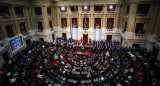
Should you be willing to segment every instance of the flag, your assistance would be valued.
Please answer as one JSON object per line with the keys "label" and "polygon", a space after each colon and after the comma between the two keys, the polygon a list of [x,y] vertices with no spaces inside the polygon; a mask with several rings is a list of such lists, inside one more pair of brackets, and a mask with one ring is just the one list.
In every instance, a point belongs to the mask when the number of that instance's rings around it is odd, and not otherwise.
{"label": "flag", "polygon": [[93,30],[94,36],[94,41],[101,41],[101,39],[102,29],[93,29],[94,31]]}
{"label": "flag", "polygon": [[69,6],[69,16],[71,16],[71,10]]}
{"label": "flag", "polygon": [[78,40],[78,28],[71,28],[72,39],[77,40]]}

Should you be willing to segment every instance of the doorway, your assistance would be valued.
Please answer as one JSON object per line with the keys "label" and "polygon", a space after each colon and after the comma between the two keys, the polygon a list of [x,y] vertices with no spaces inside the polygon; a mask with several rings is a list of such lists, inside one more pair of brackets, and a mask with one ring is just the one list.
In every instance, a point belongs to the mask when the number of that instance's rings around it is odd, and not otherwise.
{"label": "doorway", "polygon": [[66,33],[62,33],[62,36],[65,41],[66,39]]}
{"label": "doorway", "polygon": [[109,41],[112,41],[112,35],[107,35],[107,39],[105,40]]}
{"label": "doorway", "polygon": [[83,43],[87,43],[88,41],[88,34],[83,34]]}

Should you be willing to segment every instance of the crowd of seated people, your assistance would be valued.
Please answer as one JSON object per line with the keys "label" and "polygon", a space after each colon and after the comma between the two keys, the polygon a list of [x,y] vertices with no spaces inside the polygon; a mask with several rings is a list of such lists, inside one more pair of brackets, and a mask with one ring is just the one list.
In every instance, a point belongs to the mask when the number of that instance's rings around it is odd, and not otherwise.
{"label": "crowd of seated people", "polygon": [[93,42],[93,44],[89,43],[89,45],[86,44],[85,46],[92,46],[93,48],[90,54],[86,54],[82,56],[75,53],[76,51],[75,46],[79,45],[78,42],[71,39],[65,41],[62,39],[56,39],[53,43],[49,42],[38,42],[40,41],[33,42],[27,46],[27,48],[23,50],[16,55],[6,64],[0,69],[0,85],[11,86],[17,85],[32,86],[78,86],[92,85],[95,86],[133,86],[160,86],[160,62],[156,60],[152,60],[152,54],[148,52],[143,48],[125,48],[121,46],[121,43],[117,42],[107,41]]}

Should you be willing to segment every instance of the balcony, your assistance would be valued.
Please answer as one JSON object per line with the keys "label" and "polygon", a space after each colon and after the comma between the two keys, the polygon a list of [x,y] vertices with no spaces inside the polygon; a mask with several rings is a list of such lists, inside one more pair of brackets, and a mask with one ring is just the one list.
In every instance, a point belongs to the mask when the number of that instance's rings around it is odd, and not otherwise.
{"label": "balcony", "polygon": [[113,29],[107,29],[108,33],[109,32],[113,31]]}
{"label": "balcony", "polygon": [[102,11],[94,11],[95,14],[102,14],[104,12]]}

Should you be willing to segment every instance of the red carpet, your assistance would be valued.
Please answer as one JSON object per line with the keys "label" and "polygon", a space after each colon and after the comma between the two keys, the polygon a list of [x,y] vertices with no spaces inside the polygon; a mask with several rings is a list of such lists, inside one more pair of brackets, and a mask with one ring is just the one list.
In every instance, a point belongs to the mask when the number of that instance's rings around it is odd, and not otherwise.
{"label": "red carpet", "polygon": [[32,79],[34,83],[35,86],[37,86],[37,78],[35,74],[35,66],[33,66],[32,71]]}

